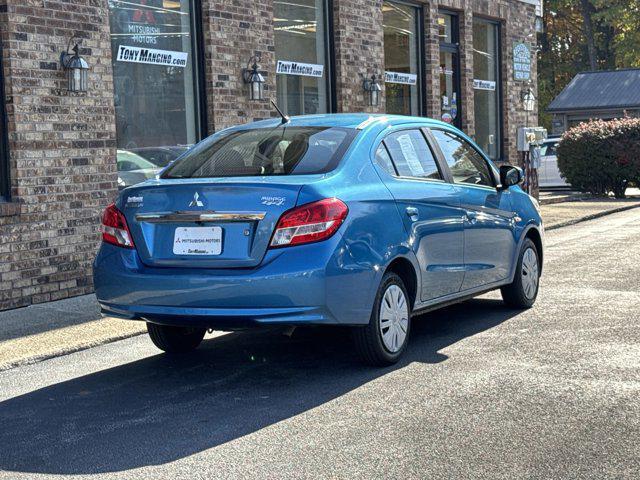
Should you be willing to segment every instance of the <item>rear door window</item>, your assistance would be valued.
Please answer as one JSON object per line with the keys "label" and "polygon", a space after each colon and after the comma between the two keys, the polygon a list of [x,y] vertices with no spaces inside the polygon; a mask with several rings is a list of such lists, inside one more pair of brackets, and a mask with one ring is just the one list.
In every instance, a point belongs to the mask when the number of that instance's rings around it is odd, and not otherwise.
{"label": "rear door window", "polygon": [[423,179],[442,180],[442,177],[438,168],[436,160],[421,131],[417,130],[403,130],[389,135],[385,138],[384,143],[388,150],[398,175],[402,177],[410,177]]}
{"label": "rear door window", "polygon": [[163,173],[162,178],[200,178],[244,176],[299,175],[325,173],[334,169],[338,164],[357,132],[355,129],[331,127],[290,127],[283,125],[275,128],[233,131],[224,136],[206,140],[191,150]]}

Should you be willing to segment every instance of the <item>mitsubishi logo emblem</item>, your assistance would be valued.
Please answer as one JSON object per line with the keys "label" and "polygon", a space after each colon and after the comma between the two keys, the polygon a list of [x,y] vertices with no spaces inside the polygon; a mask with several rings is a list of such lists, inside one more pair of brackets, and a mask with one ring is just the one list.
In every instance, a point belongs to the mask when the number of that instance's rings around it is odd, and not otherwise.
{"label": "mitsubishi logo emblem", "polygon": [[193,199],[189,204],[189,207],[204,207],[204,203],[200,200],[200,196],[198,192],[195,192]]}

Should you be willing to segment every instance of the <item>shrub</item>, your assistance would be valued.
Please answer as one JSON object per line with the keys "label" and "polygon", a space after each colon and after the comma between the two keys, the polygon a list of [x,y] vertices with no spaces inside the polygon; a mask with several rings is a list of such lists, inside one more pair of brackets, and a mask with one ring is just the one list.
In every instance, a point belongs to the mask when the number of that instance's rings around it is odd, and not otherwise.
{"label": "shrub", "polygon": [[580,124],[566,132],[563,136],[558,147],[558,166],[562,175],[573,187],[583,191],[588,191],[596,195],[607,195],[612,191],[617,198],[624,198],[626,188],[631,181],[637,185],[640,181],[640,118],[626,118],[611,120],[594,120]]}

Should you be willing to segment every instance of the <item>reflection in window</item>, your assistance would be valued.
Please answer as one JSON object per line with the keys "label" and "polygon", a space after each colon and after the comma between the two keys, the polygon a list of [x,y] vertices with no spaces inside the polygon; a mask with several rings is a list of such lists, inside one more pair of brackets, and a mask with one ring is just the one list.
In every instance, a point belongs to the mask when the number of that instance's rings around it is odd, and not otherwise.
{"label": "reflection in window", "polygon": [[[120,186],[127,186],[133,181],[146,178],[186,150],[186,146],[195,143],[198,139],[197,105],[194,84],[194,65],[191,24],[191,2],[187,0],[110,0],[109,5],[116,116],[116,126],[119,166],[133,166],[129,159],[134,158],[141,168],[128,170],[119,176]],[[154,165],[155,169],[149,167],[140,158]]]}
{"label": "reflection in window", "polygon": [[275,57],[277,61],[292,62],[299,62],[314,65],[322,65],[323,73],[321,77],[292,74],[276,74],[277,99],[279,107],[288,114],[292,115],[322,113],[327,113],[328,97],[327,78],[329,78],[328,66],[326,61],[325,28],[326,9],[324,0],[274,0]]}
{"label": "reflection in window", "polygon": [[386,80],[385,84],[386,108],[386,113],[409,115],[419,115],[418,80],[418,10],[414,7],[399,3],[383,1],[383,27]]}
{"label": "reflection in window", "polygon": [[463,183],[493,187],[494,185],[488,165],[484,158],[467,142],[460,137],[449,132],[433,129],[432,132],[439,144],[453,177],[455,183]]}
{"label": "reflection in window", "polygon": [[498,24],[481,19],[475,18],[473,22],[474,72],[474,102],[475,124],[475,140],[492,159],[499,159],[501,152],[499,96],[500,80],[498,54],[498,39],[499,31]]}

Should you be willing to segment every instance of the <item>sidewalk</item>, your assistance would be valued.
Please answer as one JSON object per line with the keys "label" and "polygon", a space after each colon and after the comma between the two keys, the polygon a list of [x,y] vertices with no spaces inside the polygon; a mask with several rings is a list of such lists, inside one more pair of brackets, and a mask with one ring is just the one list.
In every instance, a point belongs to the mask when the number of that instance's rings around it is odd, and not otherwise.
{"label": "sidewalk", "polygon": [[[0,371],[69,353],[144,333],[146,329],[144,322],[123,320],[112,318],[101,318],[94,294],[36,305],[14,310],[0,312]],[[546,204],[541,206],[542,215],[547,230],[564,227],[582,221],[626,209],[640,207],[640,195],[626,200],[604,199],[586,199],[561,203]]]}

